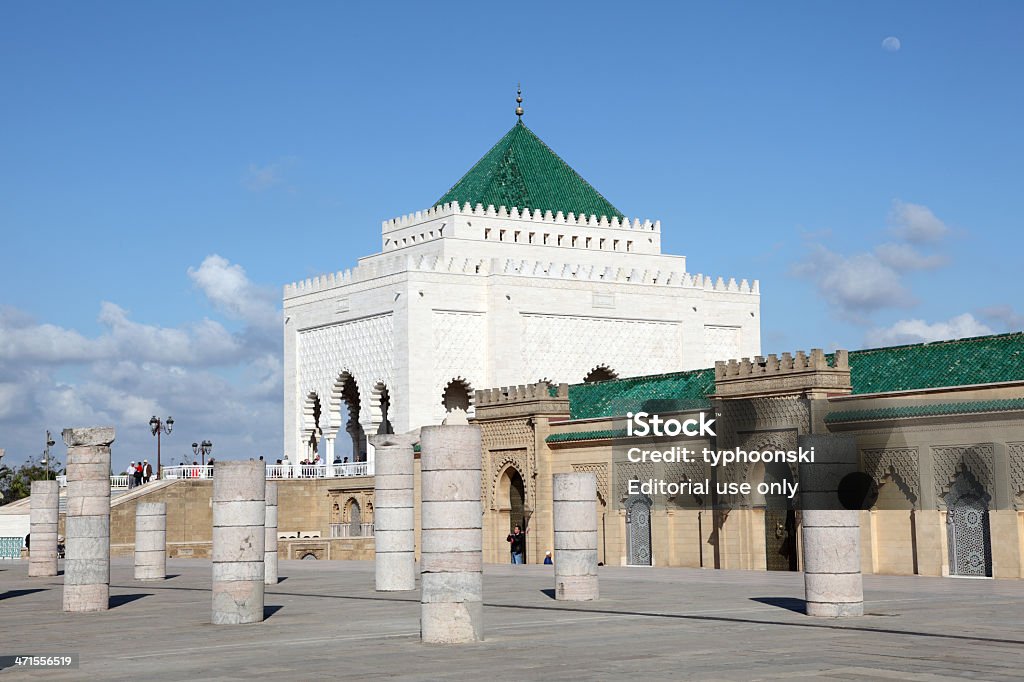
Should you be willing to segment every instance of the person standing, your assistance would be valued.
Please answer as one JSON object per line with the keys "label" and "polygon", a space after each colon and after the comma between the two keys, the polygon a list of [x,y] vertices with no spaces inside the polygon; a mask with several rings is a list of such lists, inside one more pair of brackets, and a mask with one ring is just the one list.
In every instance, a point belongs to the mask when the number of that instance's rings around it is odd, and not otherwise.
{"label": "person standing", "polygon": [[148,484],[152,477],[152,473],[153,473],[151,464],[148,463],[148,460],[144,460],[143,475],[143,483]]}
{"label": "person standing", "polygon": [[507,540],[510,544],[511,560],[511,564],[524,564],[525,554],[525,533],[521,531],[520,526],[516,525],[512,533],[507,536]]}
{"label": "person standing", "polygon": [[135,487],[135,480],[134,476],[135,470],[135,461],[132,461],[125,471],[128,480],[127,482],[129,490]]}
{"label": "person standing", "polygon": [[134,478],[134,486],[137,487],[142,485],[143,475],[143,467],[142,463],[138,463],[136,466],[133,474]]}

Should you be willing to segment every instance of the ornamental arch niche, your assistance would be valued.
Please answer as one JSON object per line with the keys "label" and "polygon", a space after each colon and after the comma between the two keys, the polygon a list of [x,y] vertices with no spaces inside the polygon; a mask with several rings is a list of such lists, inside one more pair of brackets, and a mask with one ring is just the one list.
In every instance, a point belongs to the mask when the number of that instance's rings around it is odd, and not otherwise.
{"label": "ornamental arch niche", "polygon": [[989,506],[991,498],[971,471],[965,467],[961,467],[952,481],[948,492],[945,496],[946,508],[948,554],[950,575],[984,577],[992,577],[992,552],[989,519]]}
{"label": "ornamental arch niche", "polygon": [[358,383],[351,372],[344,370],[339,375],[332,389],[331,402],[332,424],[343,425],[346,432],[351,442],[351,461],[356,462],[366,461],[367,449],[366,434],[360,422],[363,407]]}
{"label": "ornamental arch niche", "polygon": [[322,432],[320,427],[322,408],[320,398],[316,392],[311,391],[307,394],[303,409],[302,432],[302,451],[307,453],[307,458],[312,458],[319,449],[319,442],[322,436]]}
{"label": "ornamental arch niche", "polygon": [[618,373],[606,365],[602,364],[592,368],[583,379],[583,383],[593,383],[603,381],[608,381],[618,379]]}
{"label": "ornamental arch niche", "polygon": [[525,479],[522,472],[515,464],[510,462],[503,467],[497,477],[494,493],[494,508],[498,515],[496,545],[500,547],[506,545],[506,536],[512,532],[515,526],[519,526],[523,531],[528,531],[531,511],[527,502],[527,493]]}
{"label": "ornamental arch niche", "polygon": [[446,415],[459,414],[466,416],[473,416],[474,392],[469,382],[464,377],[455,377],[447,383],[441,396],[444,409]]}
{"label": "ornamental arch niche", "polygon": [[391,399],[389,391],[386,385],[382,382],[377,382],[374,386],[371,395],[371,423],[376,426],[376,434],[393,434],[394,430],[390,419],[391,403]]}

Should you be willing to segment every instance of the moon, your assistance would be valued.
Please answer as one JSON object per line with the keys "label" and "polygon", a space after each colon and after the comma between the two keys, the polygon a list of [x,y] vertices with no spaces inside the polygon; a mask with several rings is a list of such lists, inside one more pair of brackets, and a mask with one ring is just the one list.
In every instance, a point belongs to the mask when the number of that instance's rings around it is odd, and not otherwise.
{"label": "moon", "polygon": [[897,37],[893,36],[889,36],[884,39],[881,44],[882,48],[887,51],[891,52],[895,52],[901,50],[901,41]]}

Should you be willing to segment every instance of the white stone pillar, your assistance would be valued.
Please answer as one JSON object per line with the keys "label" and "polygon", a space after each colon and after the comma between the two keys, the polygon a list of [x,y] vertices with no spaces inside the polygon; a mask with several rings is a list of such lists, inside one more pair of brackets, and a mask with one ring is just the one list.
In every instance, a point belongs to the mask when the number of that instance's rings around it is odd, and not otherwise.
{"label": "white stone pillar", "polygon": [[109,607],[110,520],[110,446],[116,436],[112,427],[65,429],[62,434],[64,442],[68,446],[67,463],[67,505],[65,531],[66,543],[66,554],[64,575],[63,610],[70,612],[106,611]]}
{"label": "white stone pillar", "polygon": [[135,547],[135,579],[141,581],[165,580],[166,576],[166,504],[162,502],[139,503],[136,508]]}
{"label": "white stone pillar", "polygon": [[375,475],[375,449],[368,436],[367,438],[366,457],[367,471],[367,475]]}
{"label": "white stone pillar", "polygon": [[421,429],[421,519],[422,537],[421,560],[421,640],[426,643],[464,643],[483,640],[482,590],[481,430],[479,426],[429,426]]}
{"label": "white stone pillar", "polygon": [[804,568],[806,613],[811,616],[826,617],[862,616],[864,611],[860,545],[859,509],[844,509],[837,494],[843,477],[858,470],[858,454],[855,435],[823,435],[798,436],[798,446],[805,449],[814,448],[815,462],[800,464],[799,479],[802,514],[802,552]]}
{"label": "white stone pillar", "polygon": [[326,456],[322,460],[326,467],[325,470],[325,477],[334,477],[334,470],[333,465],[335,454],[335,436],[324,436]]}
{"label": "white stone pillar", "polygon": [[31,481],[30,514],[30,548],[28,577],[56,576],[58,572],[58,550],[59,486],[57,480]]}
{"label": "white stone pillar", "polygon": [[278,484],[273,482],[266,482],[265,546],[264,557],[264,581],[266,585],[276,585],[278,581],[278,545],[277,540],[278,518]]}
{"label": "white stone pillar", "polygon": [[262,622],[264,617],[264,577],[266,479],[262,461],[218,461],[213,479],[213,524],[212,547],[213,595],[212,624],[238,624]]}
{"label": "white stone pillar", "polygon": [[374,493],[375,583],[377,591],[406,591],[415,589],[414,453],[413,448],[415,436],[384,434],[370,437],[371,442],[378,451],[379,466],[375,474]]}
{"label": "white stone pillar", "polygon": [[597,568],[598,560],[598,546],[597,483],[595,473],[560,473],[553,476],[554,567],[555,579],[555,595],[557,600],[578,601],[596,600],[599,596]]}

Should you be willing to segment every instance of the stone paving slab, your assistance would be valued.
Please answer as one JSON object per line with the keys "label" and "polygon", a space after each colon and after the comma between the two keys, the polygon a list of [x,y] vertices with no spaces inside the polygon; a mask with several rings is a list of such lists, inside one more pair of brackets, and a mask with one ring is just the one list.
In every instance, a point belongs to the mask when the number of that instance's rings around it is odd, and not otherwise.
{"label": "stone paving slab", "polygon": [[267,587],[265,623],[240,626],[211,626],[211,566],[207,560],[168,560],[168,581],[158,583],[134,581],[132,561],[111,560],[111,610],[100,614],[61,613],[61,578],[27,578],[27,561],[0,562],[0,655],[78,653],[79,670],[2,670],[1,679],[194,680],[308,679],[593,680],[618,679],[695,680],[1021,680],[1024,660],[1024,581],[967,580],[948,578],[865,576],[866,616],[843,620],[811,619],[801,613],[803,583],[801,574],[687,569],[601,567],[601,600],[576,603],[554,601],[552,566],[485,566],[485,642],[455,646],[427,646],[418,641],[419,593],[374,593],[374,562],[280,561],[281,583]]}

